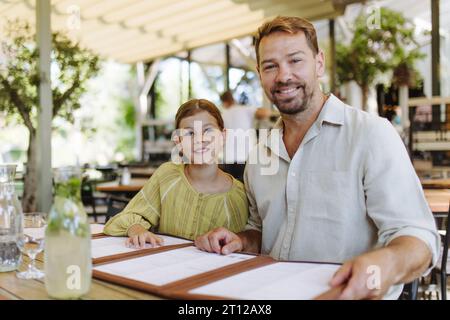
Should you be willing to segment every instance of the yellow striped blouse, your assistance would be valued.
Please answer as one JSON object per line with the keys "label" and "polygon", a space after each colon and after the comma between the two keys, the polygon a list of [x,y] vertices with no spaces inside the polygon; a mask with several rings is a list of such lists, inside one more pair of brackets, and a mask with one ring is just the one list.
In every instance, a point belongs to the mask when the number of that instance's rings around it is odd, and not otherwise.
{"label": "yellow striped blouse", "polygon": [[147,229],[193,240],[197,237],[217,227],[225,227],[234,232],[242,231],[248,220],[248,203],[243,184],[234,178],[232,187],[228,192],[213,194],[206,194],[197,192],[188,181],[184,173],[184,165],[169,162],[160,166],[141,190],[128,204],[123,211],[110,219],[105,226],[104,233],[115,236],[126,236],[129,228],[137,223]]}

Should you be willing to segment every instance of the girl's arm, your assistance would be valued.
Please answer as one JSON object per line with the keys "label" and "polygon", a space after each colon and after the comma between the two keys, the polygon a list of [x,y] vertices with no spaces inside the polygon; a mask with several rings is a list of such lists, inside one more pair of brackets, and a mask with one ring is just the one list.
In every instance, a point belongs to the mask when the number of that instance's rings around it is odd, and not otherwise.
{"label": "girl's arm", "polygon": [[160,186],[156,172],[155,173],[144,186],[130,201],[123,211],[111,218],[106,224],[103,233],[114,236],[128,236],[129,230],[132,226],[138,225],[148,231],[153,226],[157,226],[159,222],[161,208],[160,191]]}

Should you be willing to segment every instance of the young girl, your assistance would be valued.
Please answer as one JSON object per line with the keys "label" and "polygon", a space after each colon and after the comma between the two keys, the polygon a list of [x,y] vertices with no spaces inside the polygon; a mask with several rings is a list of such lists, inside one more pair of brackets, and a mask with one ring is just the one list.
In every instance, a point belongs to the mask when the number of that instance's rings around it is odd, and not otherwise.
{"label": "young girl", "polygon": [[225,227],[234,232],[242,231],[247,221],[248,215],[248,204],[243,184],[218,168],[217,159],[219,151],[223,148],[225,133],[223,121],[219,109],[211,102],[204,99],[194,99],[182,104],[176,115],[176,131],[174,139],[179,154],[182,158],[182,163],[169,162],[160,166],[141,190],[129,203],[122,212],[111,218],[105,226],[104,233],[115,236],[128,236],[127,245],[141,247],[147,242],[153,245],[162,244],[162,239],[148,230],[151,228],[161,233],[177,236],[193,240],[197,237],[217,227]]}

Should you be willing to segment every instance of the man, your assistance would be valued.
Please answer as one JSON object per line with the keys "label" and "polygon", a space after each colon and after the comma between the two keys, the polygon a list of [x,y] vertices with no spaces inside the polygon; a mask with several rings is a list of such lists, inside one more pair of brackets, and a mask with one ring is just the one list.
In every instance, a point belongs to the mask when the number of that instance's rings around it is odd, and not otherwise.
{"label": "man", "polygon": [[[268,98],[277,106],[281,115],[277,131],[272,130],[269,138],[258,145],[254,152],[266,157],[246,166],[245,179],[250,207],[250,217],[245,231],[235,234],[223,228],[214,230],[196,239],[196,245],[203,250],[225,254],[237,251],[247,251],[268,254],[277,259],[335,262],[343,263],[330,282],[337,299],[398,298],[402,288],[401,284],[410,282],[431,268],[437,261],[440,243],[435,223],[405,148],[394,128],[384,119],[366,113],[348,106],[333,95],[326,96],[320,91],[319,78],[325,73],[324,53],[319,50],[314,26],[303,19],[290,17],[278,17],[259,28],[256,43],[258,70],[262,85]],[[262,174],[267,159],[279,165],[275,175]],[[374,274],[381,276],[374,286],[368,285]]]}
{"label": "man", "polygon": [[222,112],[225,127],[227,130],[227,137],[224,163],[223,169],[232,175],[237,179],[243,181],[243,176],[246,160],[250,151],[257,144],[257,138],[254,123],[255,119],[258,120],[268,119],[271,115],[271,111],[266,108],[258,108],[236,104],[232,92],[229,89],[220,96],[224,110]]}
{"label": "man", "polygon": [[254,129],[254,120],[260,120],[269,118],[271,115],[271,110],[266,108],[258,108],[236,104],[235,100],[231,91],[227,89],[220,97],[222,104],[224,108],[222,114],[224,121],[225,127],[229,129],[244,129],[242,130]]}

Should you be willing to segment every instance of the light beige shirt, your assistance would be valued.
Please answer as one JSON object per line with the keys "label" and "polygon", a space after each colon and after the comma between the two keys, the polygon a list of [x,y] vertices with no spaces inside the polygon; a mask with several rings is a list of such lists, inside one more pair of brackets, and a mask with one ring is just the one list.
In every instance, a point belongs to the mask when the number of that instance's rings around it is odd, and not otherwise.
{"label": "light beige shirt", "polygon": [[[387,120],[350,107],[331,94],[315,122],[308,131],[295,155],[290,159],[282,139],[282,121],[278,122],[265,141],[261,141],[249,157],[244,177],[250,206],[250,216],[246,228],[262,231],[262,253],[271,255],[275,259],[342,263],[347,260],[378,247],[386,246],[392,240],[403,235],[414,236],[424,241],[433,253],[432,264],[437,263],[440,241],[434,219],[427,203],[419,180],[412,165],[405,147],[396,131]],[[385,298],[397,298],[401,291],[401,286],[394,286]]]}

